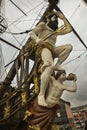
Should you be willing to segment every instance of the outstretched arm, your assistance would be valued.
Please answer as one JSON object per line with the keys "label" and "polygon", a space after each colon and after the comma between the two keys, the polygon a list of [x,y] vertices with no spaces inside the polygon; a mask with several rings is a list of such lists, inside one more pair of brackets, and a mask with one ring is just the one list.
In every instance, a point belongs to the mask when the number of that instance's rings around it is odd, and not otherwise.
{"label": "outstretched arm", "polygon": [[76,82],[77,78],[75,74],[74,76],[73,84],[70,88],[70,86],[64,86],[64,90],[65,90],[72,92],[76,92],[77,88],[77,83]]}
{"label": "outstretched arm", "polygon": [[76,81],[73,81],[73,86],[72,87],[68,86],[65,87],[65,90],[72,92],[76,92],[77,88],[77,84]]}
{"label": "outstretched arm", "polygon": [[63,25],[58,29],[56,31],[58,35],[63,35],[71,32],[72,30],[72,28],[70,24],[67,20],[65,16],[59,11],[55,13],[57,14],[56,15],[64,22],[64,25]]}

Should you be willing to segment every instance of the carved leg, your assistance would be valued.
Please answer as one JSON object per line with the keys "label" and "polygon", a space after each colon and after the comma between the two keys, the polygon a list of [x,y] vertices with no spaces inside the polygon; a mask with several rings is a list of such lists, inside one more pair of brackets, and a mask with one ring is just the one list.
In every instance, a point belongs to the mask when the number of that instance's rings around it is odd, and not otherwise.
{"label": "carved leg", "polygon": [[48,83],[50,79],[50,77],[53,71],[53,60],[51,52],[46,48],[45,47],[42,51],[41,56],[43,62],[43,66],[42,67],[44,71],[42,72],[41,76],[41,80],[40,91],[38,97],[38,104],[42,106],[48,106],[45,100],[45,93],[47,86],[48,88]]}
{"label": "carved leg", "polygon": [[70,44],[65,44],[67,45],[63,45],[61,46],[55,47],[55,57],[58,57],[58,60],[55,66],[55,69],[60,70],[62,69],[61,64],[67,59],[69,55],[72,50],[72,45]]}

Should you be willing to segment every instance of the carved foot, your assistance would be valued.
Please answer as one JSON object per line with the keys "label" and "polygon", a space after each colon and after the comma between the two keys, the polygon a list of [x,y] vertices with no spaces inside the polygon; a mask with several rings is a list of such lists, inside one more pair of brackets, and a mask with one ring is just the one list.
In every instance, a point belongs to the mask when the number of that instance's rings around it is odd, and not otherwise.
{"label": "carved foot", "polygon": [[48,105],[45,100],[43,95],[38,95],[38,104],[41,106],[47,107]]}

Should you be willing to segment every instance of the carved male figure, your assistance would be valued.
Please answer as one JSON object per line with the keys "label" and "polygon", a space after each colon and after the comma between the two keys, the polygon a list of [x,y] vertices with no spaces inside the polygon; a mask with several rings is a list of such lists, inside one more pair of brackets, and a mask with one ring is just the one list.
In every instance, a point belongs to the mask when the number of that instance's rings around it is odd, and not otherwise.
{"label": "carved male figure", "polygon": [[59,104],[60,97],[62,96],[64,90],[65,92],[65,90],[71,92],[76,92],[77,88],[77,83],[76,82],[77,78],[75,74],[71,74],[73,79],[72,78],[73,85],[71,86],[64,85],[63,82],[70,79],[70,76],[66,76],[66,72],[63,70],[62,70],[58,72],[57,73],[55,77],[49,75],[50,77],[50,79],[48,83],[49,86],[47,92],[46,102],[48,106],[48,107],[52,107],[56,105],[57,104]]}
{"label": "carved male figure", "polygon": [[47,106],[44,107],[44,105],[42,106],[38,104],[38,102],[37,98],[35,99],[29,108],[29,112],[33,113],[32,114],[32,115],[27,117],[26,120],[29,126],[37,126],[42,130],[53,130],[51,129],[56,115],[57,110],[60,108],[60,98],[64,91],[65,90],[71,92],[75,92],[77,90],[77,86],[76,82],[77,78],[75,74],[72,74],[71,76],[72,80],[73,84],[72,86],[67,86],[62,83],[66,80],[71,80],[70,77],[70,76],[66,76],[66,74],[64,70],[61,70],[61,71],[57,73],[55,77],[50,75],[50,73],[48,74],[50,79],[48,82],[47,87],[48,85],[46,92],[44,96],[45,96],[45,98]]}
{"label": "carved male figure", "polygon": [[[47,105],[44,98],[45,91],[47,87],[48,77],[47,73],[51,73],[51,65],[52,67],[54,63],[53,62],[53,58],[58,58],[58,60],[55,66],[55,70],[58,69],[56,70],[60,70],[62,69],[60,65],[64,62],[69,55],[72,49],[72,45],[70,44],[63,45],[61,46],[55,47],[56,40],[58,35],[63,35],[71,32],[72,30],[71,26],[70,25],[64,15],[59,11],[57,12],[53,12],[53,14],[49,15],[47,19],[47,22],[40,22],[33,30],[30,35],[31,37],[31,39],[35,40],[36,44],[39,46],[45,45],[44,46],[41,51],[41,58],[43,62],[41,78],[40,92],[38,98],[38,104],[41,105],[47,106]],[[58,27],[58,18],[60,18],[64,23],[64,25],[59,28]],[[43,100],[43,105],[42,103]]]}

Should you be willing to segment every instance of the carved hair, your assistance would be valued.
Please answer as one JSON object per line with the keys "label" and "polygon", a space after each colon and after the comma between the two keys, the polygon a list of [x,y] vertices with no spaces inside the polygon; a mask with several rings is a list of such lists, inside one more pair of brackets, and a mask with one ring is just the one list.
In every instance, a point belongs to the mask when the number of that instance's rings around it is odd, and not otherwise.
{"label": "carved hair", "polygon": [[82,0],[86,3],[87,3],[87,0]]}
{"label": "carved hair", "polygon": [[53,4],[58,4],[60,0],[48,0],[50,4],[55,3]]}
{"label": "carved hair", "polygon": [[48,12],[46,16],[46,18],[50,19],[51,17],[55,15],[56,16],[57,16],[55,12],[53,11],[49,12]]}
{"label": "carved hair", "polygon": [[65,70],[60,70],[56,73],[55,78],[56,80],[60,77],[62,73],[65,73],[66,74]]}
{"label": "carved hair", "polygon": [[[49,11],[46,17],[48,20],[49,18],[49,21],[47,25],[53,30],[56,31],[54,30],[58,29],[58,18],[55,12],[53,11],[50,12]],[[55,19],[54,20],[50,19],[54,16],[55,16]]]}

